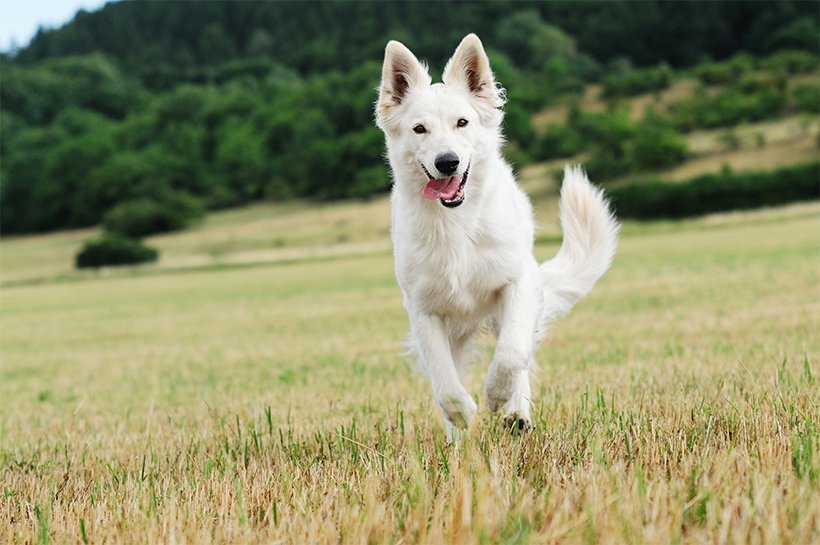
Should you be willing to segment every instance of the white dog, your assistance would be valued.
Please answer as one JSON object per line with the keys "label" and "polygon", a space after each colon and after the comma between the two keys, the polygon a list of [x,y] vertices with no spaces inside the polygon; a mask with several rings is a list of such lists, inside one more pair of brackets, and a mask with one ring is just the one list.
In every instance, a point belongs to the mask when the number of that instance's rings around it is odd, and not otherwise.
{"label": "white dog", "polygon": [[445,68],[442,84],[432,84],[426,69],[404,45],[393,40],[387,44],[376,110],[377,125],[384,131],[394,180],[392,195],[392,233],[396,273],[410,321],[409,345],[432,386],[434,398],[445,416],[448,441],[452,438],[453,426],[467,428],[478,407],[461,380],[473,356],[473,340],[484,325],[497,335],[497,343],[484,388],[490,410],[503,410],[506,424],[525,430],[531,426],[529,374],[535,363],[534,353],[550,322],[566,314],[578,300],[585,296],[610,265],[617,243],[618,227],[606,201],[580,168],[566,168],[559,209],[564,240],[557,256],[539,266],[533,255],[534,226],[531,205],[501,154],[504,92],[496,83],[479,37],[471,34],[464,38]]}

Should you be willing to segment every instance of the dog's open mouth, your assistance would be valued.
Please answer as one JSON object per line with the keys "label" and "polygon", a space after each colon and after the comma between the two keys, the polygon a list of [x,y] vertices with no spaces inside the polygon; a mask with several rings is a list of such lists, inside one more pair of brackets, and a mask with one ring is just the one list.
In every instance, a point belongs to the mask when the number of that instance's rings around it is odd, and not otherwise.
{"label": "dog's open mouth", "polygon": [[463,174],[444,178],[434,178],[422,163],[422,167],[429,180],[422,192],[424,197],[430,200],[439,199],[444,207],[453,208],[462,204],[465,198],[464,189],[467,181],[469,172],[469,165]]}

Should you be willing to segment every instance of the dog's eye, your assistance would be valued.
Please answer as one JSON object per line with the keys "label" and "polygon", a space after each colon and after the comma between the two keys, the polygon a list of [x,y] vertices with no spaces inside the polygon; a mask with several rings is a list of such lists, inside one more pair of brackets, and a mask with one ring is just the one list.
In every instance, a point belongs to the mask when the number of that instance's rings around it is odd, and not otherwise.
{"label": "dog's eye", "polygon": [[427,130],[423,125],[419,124],[417,124],[417,125],[413,127],[413,131],[417,134],[423,134],[427,132]]}
{"label": "dog's eye", "polygon": [[458,128],[462,128],[468,125],[468,120],[464,118],[460,118],[457,122],[457,126]]}

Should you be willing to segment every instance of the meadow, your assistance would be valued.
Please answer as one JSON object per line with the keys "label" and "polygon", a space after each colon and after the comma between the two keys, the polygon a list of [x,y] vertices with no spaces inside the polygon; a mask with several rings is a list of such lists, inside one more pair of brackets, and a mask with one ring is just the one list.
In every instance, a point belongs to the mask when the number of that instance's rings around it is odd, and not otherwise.
{"label": "meadow", "polygon": [[[406,319],[392,271],[386,199],[329,206],[262,206],[214,214],[192,231],[149,239],[164,256],[158,265],[82,274],[71,271],[71,257],[89,230],[0,240],[0,487],[0,543],[692,543],[816,543],[820,538],[817,369],[820,323],[820,205],[813,203],[678,222],[626,223],[613,269],[539,349],[534,402],[535,430],[520,437],[507,431],[483,404],[472,428],[449,447],[426,384],[402,353]],[[541,259],[553,255],[559,242],[554,197],[532,185],[541,224],[536,251]],[[478,399],[493,343],[486,339],[469,388]]]}

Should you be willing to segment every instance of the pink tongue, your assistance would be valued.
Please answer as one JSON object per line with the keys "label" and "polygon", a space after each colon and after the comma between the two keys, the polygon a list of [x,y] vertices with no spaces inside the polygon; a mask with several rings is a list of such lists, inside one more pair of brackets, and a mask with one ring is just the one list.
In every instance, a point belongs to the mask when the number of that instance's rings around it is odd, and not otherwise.
{"label": "pink tongue", "polygon": [[430,179],[423,189],[423,196],[428,199],[432,200],[439,199],[452,200],[457,192],[462,178],[462,176],[455,176],[442,179]]}

